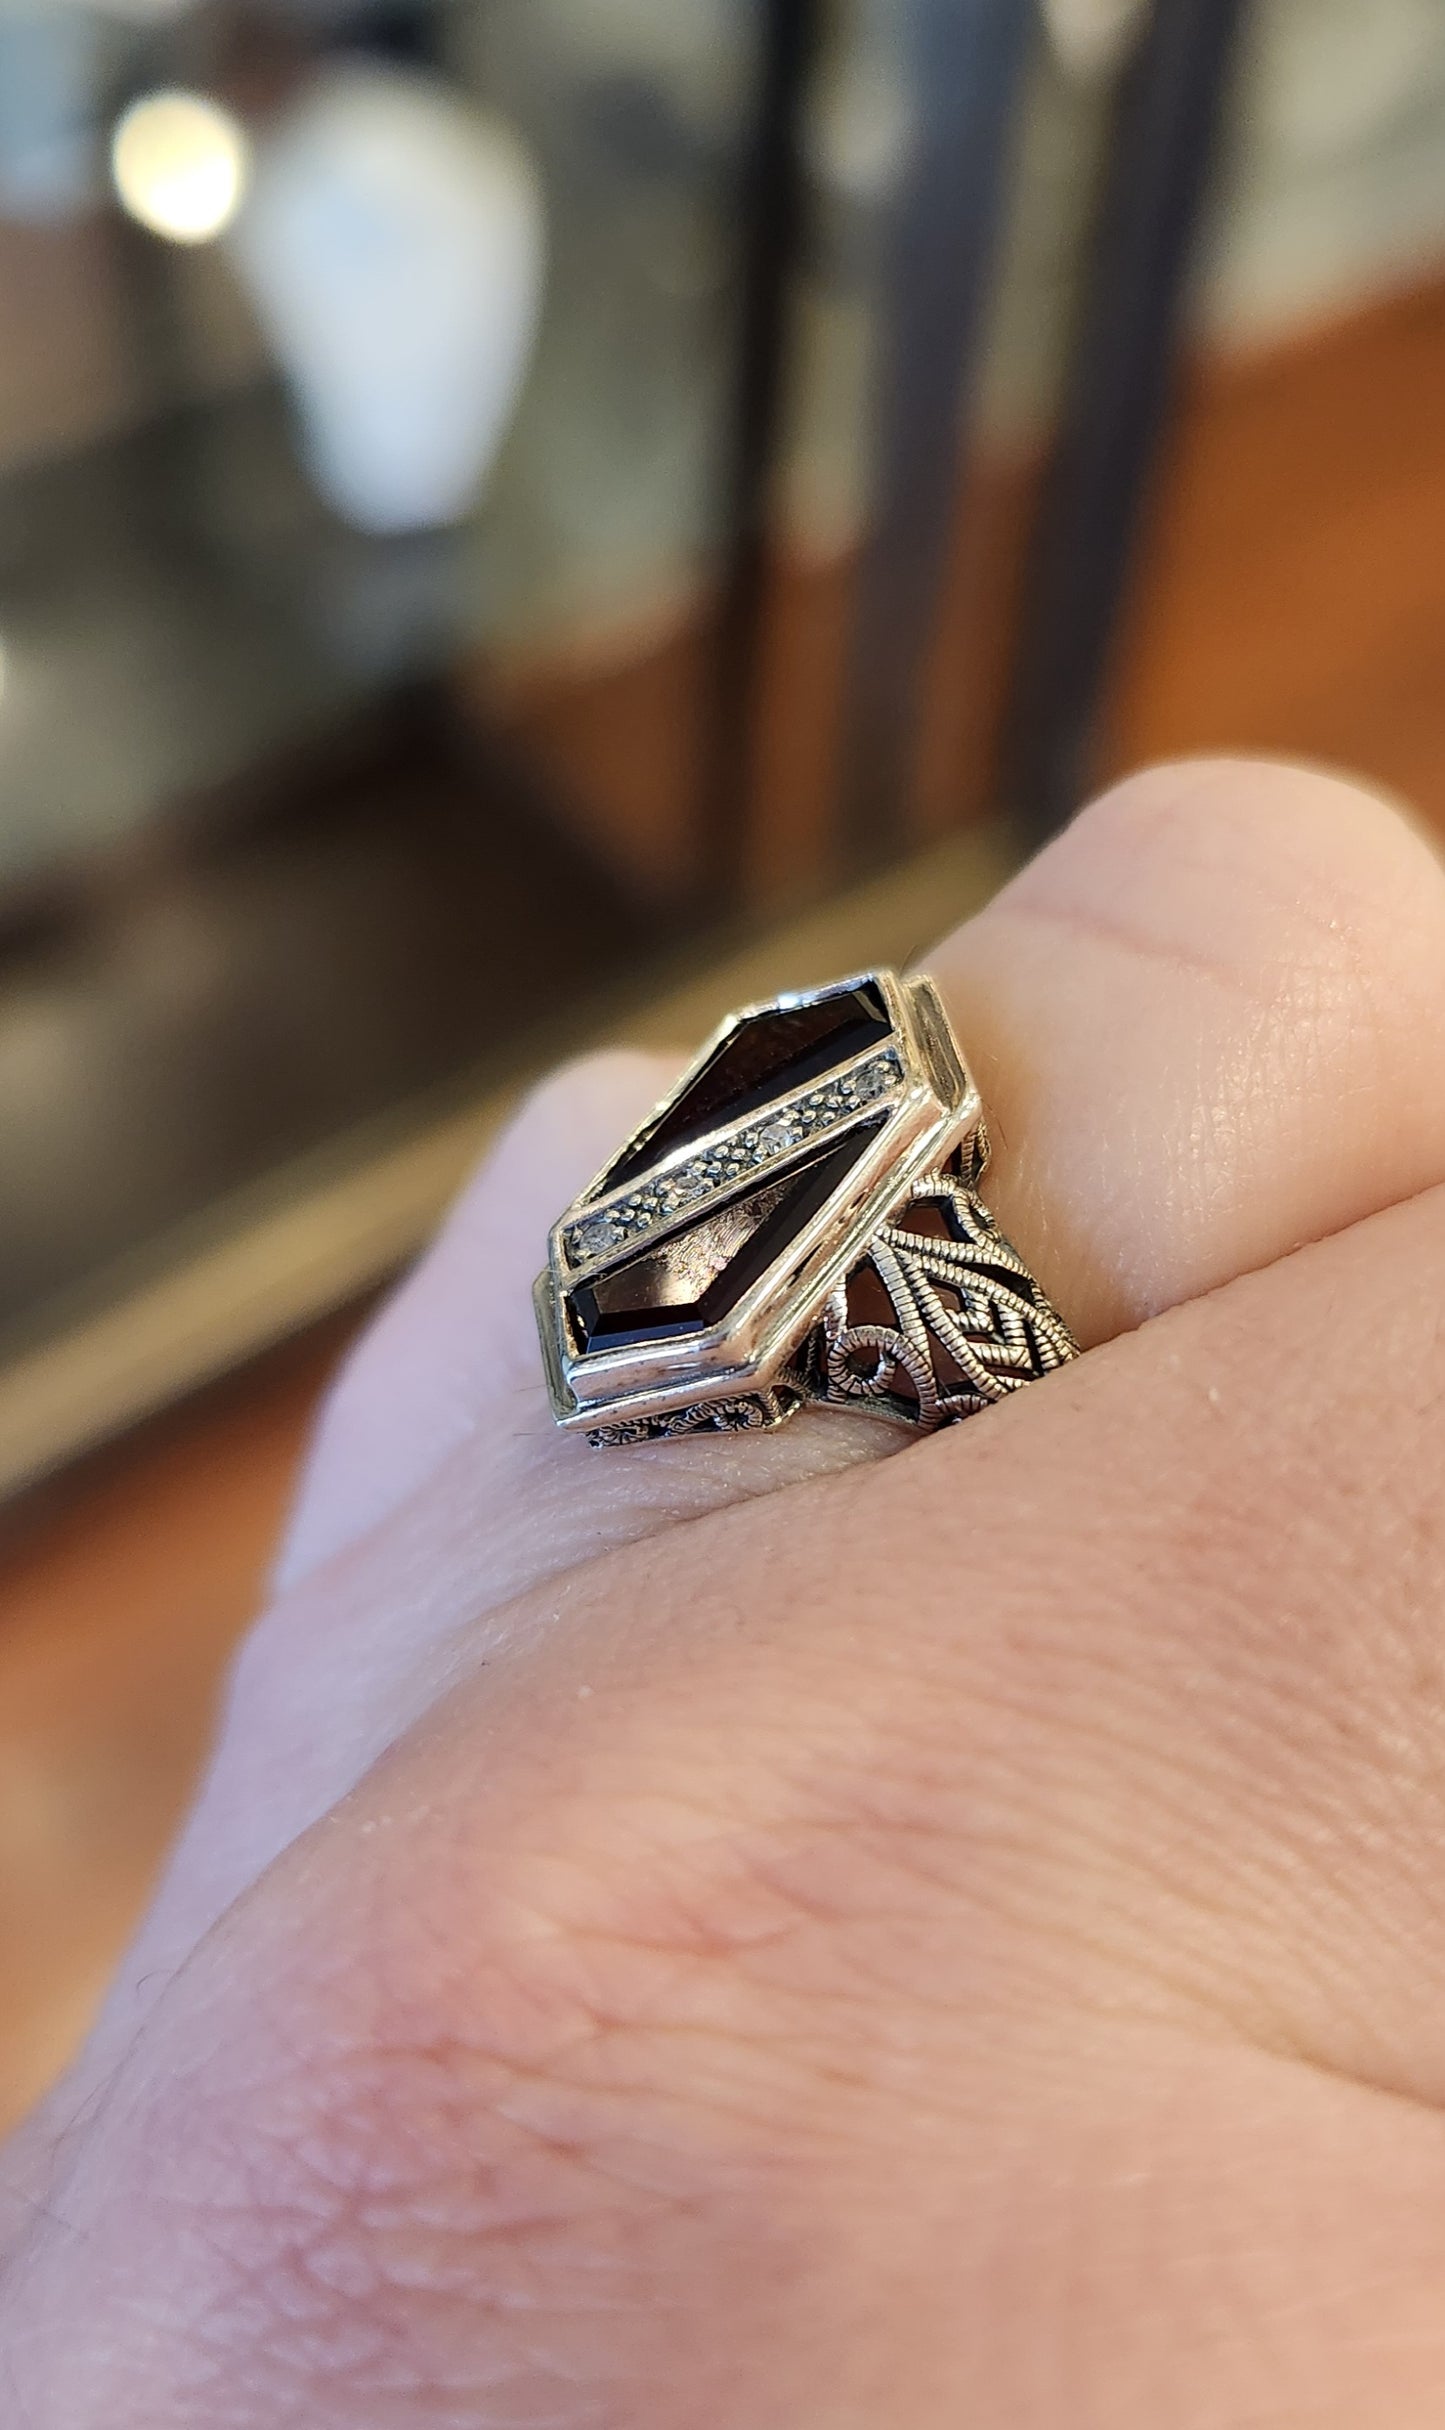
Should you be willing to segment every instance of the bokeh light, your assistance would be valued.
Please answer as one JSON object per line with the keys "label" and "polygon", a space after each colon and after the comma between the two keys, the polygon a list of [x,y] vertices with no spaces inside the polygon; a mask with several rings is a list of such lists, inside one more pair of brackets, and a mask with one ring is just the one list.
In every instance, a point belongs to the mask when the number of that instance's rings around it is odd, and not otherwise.
{"label": "bokeh light", "polygon": [[116,190],[125,209],[137,222],[174,243],[195,245],[214,240],[231,224],[243,200],[249,172],[250,148],[244,128],[227,109],[198,94],[178,90],[153,93],[134,102],[117,122],[112,143],[112,169]]}

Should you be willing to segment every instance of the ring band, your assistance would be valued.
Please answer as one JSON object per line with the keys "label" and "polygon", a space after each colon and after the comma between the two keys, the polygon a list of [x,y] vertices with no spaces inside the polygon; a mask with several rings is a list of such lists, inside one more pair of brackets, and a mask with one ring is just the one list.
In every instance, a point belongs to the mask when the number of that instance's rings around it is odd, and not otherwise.
{"label": "ring band", "polygon": [[926,1433],[979,1411],[1078,1355],[1070,1332],[976,1192],[990,1152],[980,1099],[933,982],[877,971],[837,985],[747,1008],[726,1020],[684,1078],[554,1226],[534,1301],[556,1422],[605,1446],[778,1425],[806,1404],[865,1411]]}

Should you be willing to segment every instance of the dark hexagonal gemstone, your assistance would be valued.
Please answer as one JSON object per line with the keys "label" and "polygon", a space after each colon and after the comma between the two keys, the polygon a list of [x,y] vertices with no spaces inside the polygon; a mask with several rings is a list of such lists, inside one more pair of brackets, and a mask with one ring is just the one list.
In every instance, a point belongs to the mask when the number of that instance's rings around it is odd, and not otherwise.
{"label": "dark hexagonal gemstone", "polygon": [[596,1277],[570,1294],[568,1304],[574,1336],[579,1350],[614,1349],[701,1332],[721,1322],[846,1177],[882,1125],[876,1120],[859,1126],[783,1176],[713,1212],[701,1222]]}
{"label": "dark hexagonal gemstone", "polygon": [[603,1186],[610,1191],[651,1169],[663,1156],[724,1124],[731,1123],[846,1062],[892,1035],[892,1024],[881,989],[870,981],[797,1007],[766,1009],[745,1020],[715,1052],[687,1087],[664,1110],[650,1130],[609,1169]]}

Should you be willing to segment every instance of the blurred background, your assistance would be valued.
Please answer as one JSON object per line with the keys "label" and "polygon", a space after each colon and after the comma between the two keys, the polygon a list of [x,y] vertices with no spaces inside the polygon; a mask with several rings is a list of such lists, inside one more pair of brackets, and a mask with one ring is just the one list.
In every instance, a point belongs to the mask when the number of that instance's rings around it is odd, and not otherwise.
{"label": "blurred background", "polygon": [[249,0],[0,0],[0,2128],[38,2093],[83,2030],[200,1760],[221,1665],[252,1605],[316,1393],[372,1295],[415,1250],[514,1092],[548,1059],[604,1032],[690,1041],[733,1000],[920,949],[1114,772],[1182,750],[1264,748],[1351,766],[1445,824],[1445,12],[1436,0]]}

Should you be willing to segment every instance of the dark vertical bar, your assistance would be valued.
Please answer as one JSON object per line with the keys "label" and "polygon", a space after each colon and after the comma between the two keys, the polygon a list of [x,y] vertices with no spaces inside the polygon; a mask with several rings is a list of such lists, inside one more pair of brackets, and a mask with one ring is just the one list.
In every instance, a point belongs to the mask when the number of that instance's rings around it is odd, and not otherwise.
{"label": "dark vertical bar", "polygon": [[725,496],[727,552],[713,633],[699,798],[701,827],[699,886],[706,908],[727,908],[743,891],[763,663],[763,627],[769,570],[772,487],[785,398],[789,304],[805,219],[805,178],[801,132],[804,104],[820,38],[823,0],[759,0],[757,91],[742,191],[741,302]]}
{"label": "dark vertical bar", "polygon": [[1078,333],[1035,531],[1016,661],[1004,726],[1001,792],[1027,844],[1035,844],[1064,824],[1094,783],[1101,711],[1126,587],[1173,394],[1191,263],[1206,201],[1222,108],[1245,0],[1156,0],[1151,19],[1120,85]]}
{"label": "dark vertical bar", "polygon": [[1032,13],[1025,0],[908,0],[901,13],[914,122],[910,158],[896,208],[880,314],[872,523],[860,562],[857,606],[843,713],[839,818],[844,851],[854,865],[882,860],[905,833],[928,653],[951,546],[964,436],[964,397],[976,380],[995,256],[1003,185]]}

